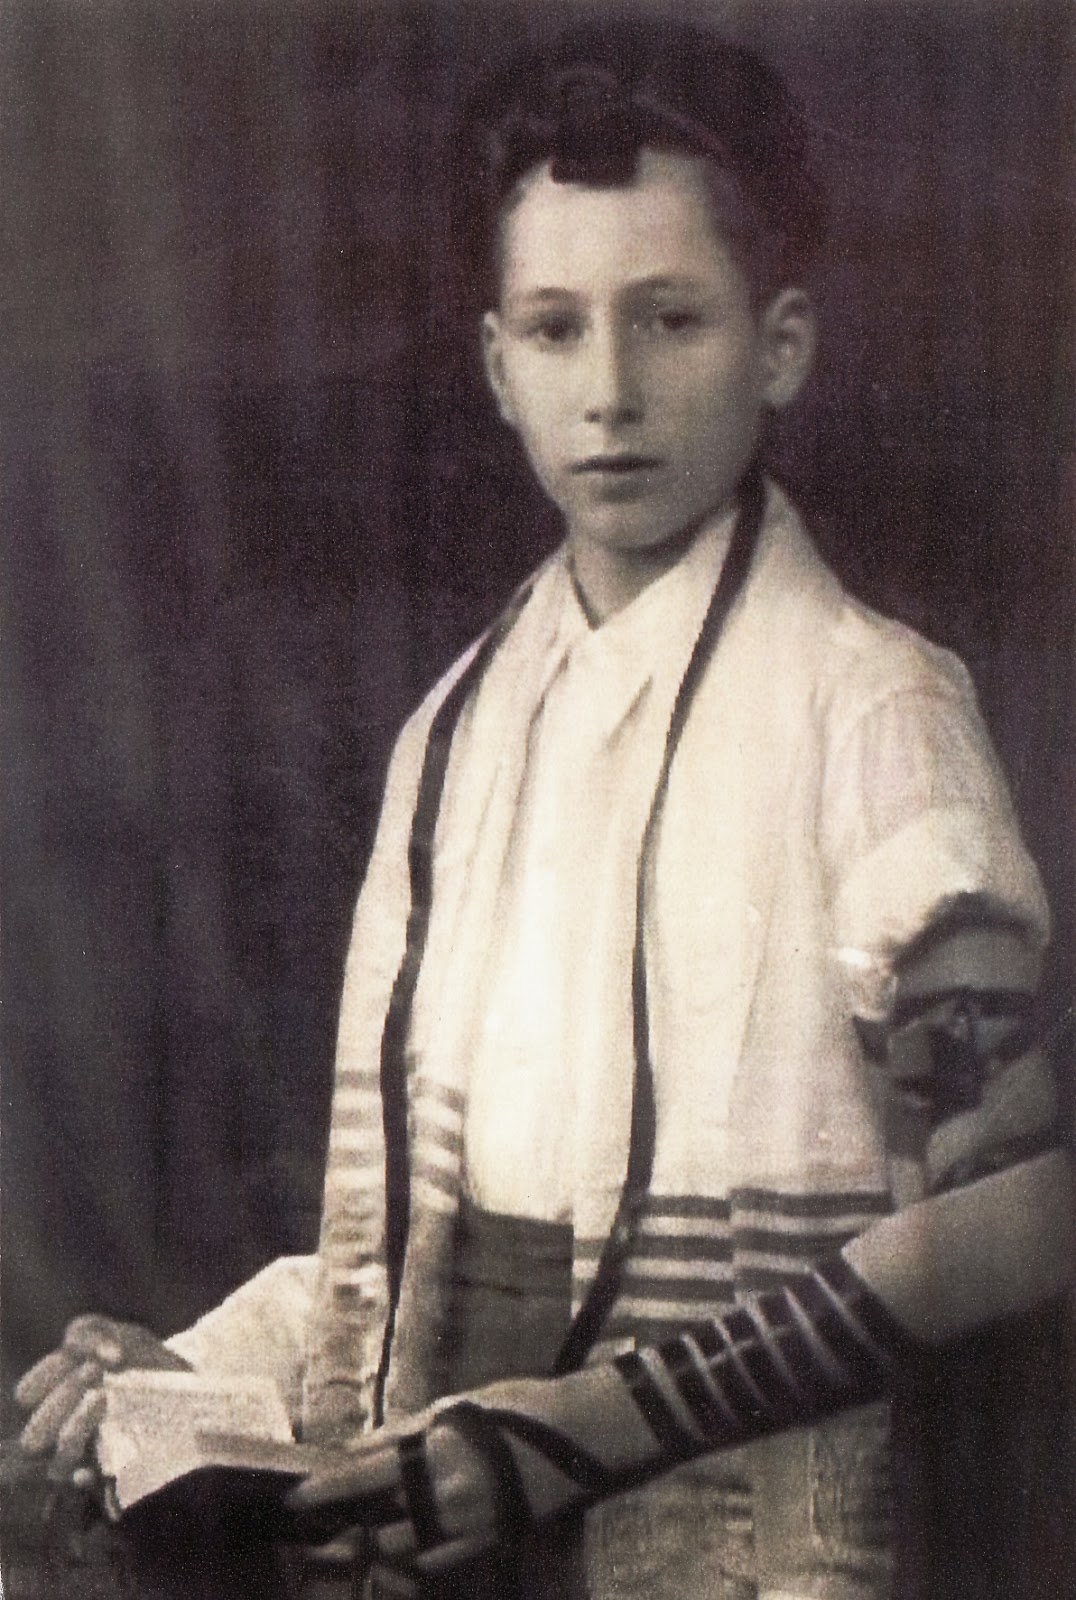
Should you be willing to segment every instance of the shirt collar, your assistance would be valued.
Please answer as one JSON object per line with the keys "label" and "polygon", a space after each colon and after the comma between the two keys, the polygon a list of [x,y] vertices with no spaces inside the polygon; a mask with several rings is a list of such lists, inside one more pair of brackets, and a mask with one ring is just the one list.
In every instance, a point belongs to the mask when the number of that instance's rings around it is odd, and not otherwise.
{"label": "shirt collar", "polygon": [[559,622],[552,645],[545,685],[566,665],[586,682],[586,692],[600,701],[599,719],[606,737],[611,736],[648,687],[673,695],[686,667],[713,594],[730,543],[736,517],[735,508],[708,520],[681,559],[626,606],[594,628],[589,624],[573,582],[566,545],[559,553],[556,572],[560,595]]}

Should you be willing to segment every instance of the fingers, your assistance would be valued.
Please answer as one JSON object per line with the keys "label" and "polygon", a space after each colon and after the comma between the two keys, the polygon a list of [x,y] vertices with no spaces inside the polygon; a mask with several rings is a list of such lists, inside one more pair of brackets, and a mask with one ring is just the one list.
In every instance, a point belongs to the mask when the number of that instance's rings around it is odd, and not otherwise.
{"label": "fingers", "polygon": [[15,1387],[14,1398],[21,1408],[35,1410],[57,1385],[70,1374],[76,1363],[76,1358],[65,1347],[50,1353],[30,1368]]}
{"label": "fingers", "polygon": [[376,1446],[349,1454],[338,1465],[312,1474],[303,1480],[290,1494],[287,1501],[289,1508],[298,1511],[326,1506],[371,1500],[376,1503],[395,1501],[399,1479],[397,1447],[394,1443],[388,1446]]}
{"label": "fingers", "polygon": [[380,1600],[423,1600],[428,1592],[424,1578],[412,1568],[382,1561],[375,1548],[370,1553],[371,1591]]}
{"label": "fingers", "polygon": [[334,1566],[360,1559],[368,1549],[369,1535],[367,1529],[350,1529],[323,1543],[304,1545],[304,1558],[309,1562],[317,1565]]}
{"label": "fingers", "polygon": [[126,1356],[125,1346],[131,1334],[142,1333],[140,1329],[122,1324],[103,1316],[92,1314],[80,1316],[69,1323],[64,1335],[64,1348],[83,1358],[97,1360],[104,1367],[113,1369],[131,1362]]}
{"label": "fingers", "polygon": [[[35,1410],[61,1382],[80,1364],[89,1361],[97,1362],[102,1368],[115,1369],[125,1363],[125,1327],[111,1319],[98,1315],[84,1315],[72,1320],[66,1328],[62,1345],[34,1365],[21,1379],[14,1391],[16,1402],[25,1409]],[[143,1330],[132,1328],[130,1332],[142,1334]]]}
{"label": "fingers", "polygon": [[64,1481],[81,1464],[102,1417],[105,1399],[101,1385],[104,1371],[134,1366],[153,1368],[185,1368],[188,1364],[169,1350],[146,1329],[99,1315],[82,1315],[67,1325],[62,1346],[42,1359],[24,1375],[14,1391],[17,1403],[32,1413],[20,1436],[20,1447],[29,1455],[57,1454],[49,1469],[49,1477]]}
{"label": "fingers", "polygon": [[83,1460],[104,1414],[107,1398],[103,1387],[95,1387],[85,1394],[82,1399],[61,1427],[57,1436],[54,1458],[49,1467],[48,1474],[52,1479],[63,1480],[72,1476]]}
{"label": "fingers", "polygon": [[320,1543],[360,1527],[370,1528],[398,1519],[403,1508],[398,1491],[399,1478],[395,1447],[360,1451],[343,1459],[339,1467],[312,1474],[292,1491],[284,1503],[297,1520],[299,1537],[310,1543]]}
{"label": "fingers", "polygon": [[54,1448],[64,1425],[79,1405],[86,1391],[99,1384],[103,1375],[100,1363],[89,1361],[83,1363],[56,1385],[34,1412],[20,1435],[20,1445],[27,1454],[34,1455],[46,1454]]}
{"label": "fingers", "polygon": [[397,1562],[409,1560],[417,1554],[417,1548],[413,1524],[408,1520],[401,1520],[382,1527],[377,1533],[377,1547],[380,1554],[386,1561]]}
{"label": "fingers", "polygon": [[375,1539],[379,1557],[388,1564],[413,1565],[426,1577],[436,1577],[449,1571],[462,1562],[477,1558],[495,1548],[497,1540],[491,1533],[477,1534],[448,1540],[423,1553],[418,1552],[413,1524],[409,1521],[398,1521],[380,1529]]}
{"label": "fingers", "polygon": [[79,1355],[98,1360],[105,1368],[186,1369],[190,1364],[173,1352],[149,1330],[138,1324],[121,1322],[99,1315],[86,1315],[75,1319],[66,1329],[64,1346]]}
{"label": "fingers", "polygon": [[[415,1561],[415,1565],[422,1574],[428,1577],[436,1577],[449,1571],[462,1562],[473,1560],[496,1548],[497,1540],[488,1534],[451,1540],[420,1556]],[[377,1541],[383,1549],[383,1535]],[[385,1560],[394,1559],[389,1557],[386,1551]]]}

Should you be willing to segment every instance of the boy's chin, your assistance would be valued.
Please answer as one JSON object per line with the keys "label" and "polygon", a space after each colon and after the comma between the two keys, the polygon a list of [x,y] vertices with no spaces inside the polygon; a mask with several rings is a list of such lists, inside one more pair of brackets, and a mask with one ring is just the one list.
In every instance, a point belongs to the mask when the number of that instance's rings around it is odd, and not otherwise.
{"label": "boy's chin", "polygon": [[583,543],[608,560],[620,560],[627,564],[642,563],[678,555],[687,549],[712,513],[708,510],[680,518],[589,517],[570,524],[570,538],[577,547]]}

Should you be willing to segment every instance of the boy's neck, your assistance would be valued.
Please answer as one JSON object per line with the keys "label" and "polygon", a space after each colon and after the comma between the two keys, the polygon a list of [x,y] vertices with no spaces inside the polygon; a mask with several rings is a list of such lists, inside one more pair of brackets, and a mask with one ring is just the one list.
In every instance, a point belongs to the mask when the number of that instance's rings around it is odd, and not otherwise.
{"label": "boy's neck", "polygon": [[590,625],[596,628],[630,604],[649,586],[668,572],[685,556],[712,517],[708,516],[656,547],[637,550],[613,549],[584,536],[571,535],[568,543],[571,571],[578,598]]}

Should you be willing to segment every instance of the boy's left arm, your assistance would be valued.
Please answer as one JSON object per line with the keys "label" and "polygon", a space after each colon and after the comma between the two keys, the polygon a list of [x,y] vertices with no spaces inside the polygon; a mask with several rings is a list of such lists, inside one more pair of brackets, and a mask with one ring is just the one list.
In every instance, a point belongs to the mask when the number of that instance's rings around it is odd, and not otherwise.
{"label": "boy's left arm", "polygon": [[434,1572],[470,1556],[526,1524],[645,1481],[696,1455],[819,1419],[887,1392],[895,1369],[924,1347],[954,1338],[1064,1291],[1072,1272],[1072,1170],[1058,1142],[1056,1097],[1046,1056],[1034,1043],[1029,1023],[1039,959],[1016,927],[968,916],[935,933],[901,963],[891,1023],[870,1029],[869,1047],[893,1094],[922,1130],[929,1196],[875,1225],[797,1284],[749,1300],[656,1346],[560,1378],[501,1383],[439,1404],[424,1416],[381,1430],[337,1468],[305,1481],[293,1501],[326,1534],[357,1525],[377,1528],[380,1555]]}
{"label": "boy's left arm", "polygon": [[522,1527],[644,1482],[695,1456],[810,1422],[886,1394],[896,1370],[922,1350],[1038,1304],[1068,1287],[1073,1269],[1072,1166],[1065,1152],[1056,1150],[916,1203],[876,1224],[792,1286],[758,1296],[655,1346],[554,1379],[507,1381],[441,1403],[423,1415],[380,1430],[356,1451],[342,1454],[337,1465],[306,1480],[292,1497],[300,1535],[318,1541],[360,1528],[375,1531],[379,1556],[433,1573],[516,1535]]}

